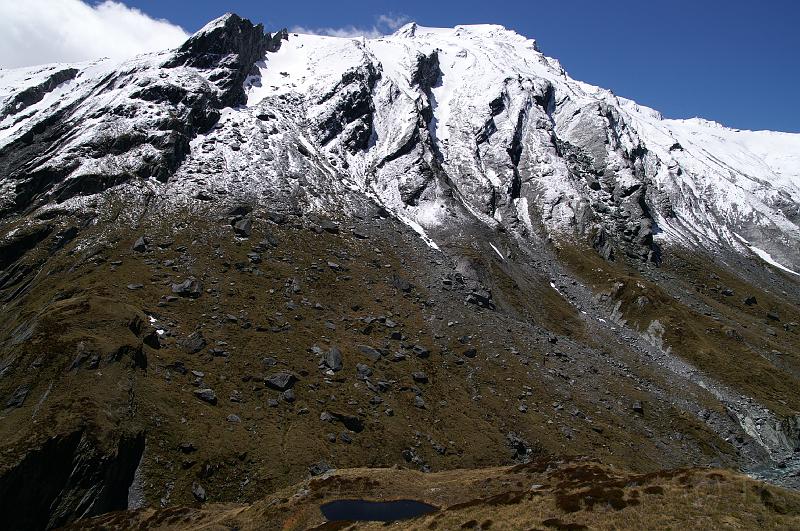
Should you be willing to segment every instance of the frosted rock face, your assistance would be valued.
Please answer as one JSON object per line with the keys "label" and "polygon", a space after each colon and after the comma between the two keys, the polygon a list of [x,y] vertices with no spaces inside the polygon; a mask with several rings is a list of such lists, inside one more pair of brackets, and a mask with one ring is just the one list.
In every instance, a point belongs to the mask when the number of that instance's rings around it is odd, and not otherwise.
{"label": "frosted rock face", "polygon": [[471,215],[527,235],[536,224],[556,238],[577,237],[592,243],[603,256],[612,260],[620,252],[641,260],[658,260],[660,241],[712,248],[726,247],[745,252],[763,245],[780,263],[799,264],[800,134],[736,131],[702,120],[664,120],[657,112],[570,78],[556,61],[541,54],[535,43],[499,26],[461,26],[451,29],[423,28],[412,24],[385,38],[367,40],[295,35],[276,53],[269,55],[248,89],[248,106],[260,106],[277,97],[293,97],[303,102],[303,117],[320,131],[315,136],[320,153],[354,184],[434,235],[440,225],[458,223],[458,215]]}
{"label": "frosted rock face", "polygon": [[219,89],[221,103],[226,106],[233,106],[245,103],[246,98],[241,85],[252,70],[255,62],[260,60],[268,50],[275,51],[279,48],[282,35],[277,35],[274,41],[270,35],[265,35],[261,24],[254,26],[249,20],[245,20],[233,14],[228,14],[209,23],[184,43],[176,52],[174,56],[162,64],[166,69],[182,66],[211,71],[206,77]]}
{"label": "frosted rock face", "polygon": [[105,60],[77,65],[71,68],[36,67],[1,73],[0,116],[0,213],[21,211],[53,201],[62,202],[75,196],[94,194],[136,178],[164,181],[178,168],[189,151],[189,139],[213,126],[220,116],[220,109],[245,102],[242,83],[256,61],[270,49],[276,50],[281,41],[264,34],[262,26],[255,26],[235,15],[227,15],[206,26],[177,50],[147,55],[121,63]]}
{"label": "frosted rock face", "polygon": [[17,212],[100,192],[136,179],[161,181],[155,190],[177,201],[208,201],[230,196],[258,198],[278,210],[355,212],[376,206],[390,210],[434,244],[439,234],[455,228],[467,216],[530,238],[542,231],[556,241],[586,241],[608,260],[624,254],[636,260],[657,261],[664,241],[711,250],[725,248],[766,256],[790,270],[800,271],[800,134],[732,130],[704,120],[665,120],[655,111],[569,77],[557,61],[541,54],[535,42],[499,26],[483,25],[438,29],[410,24],[382,39],[353,39],[279,33],[273,36],[234,15],[226,15],[203,28],[178,49],[117,64],[106,60],[87,64],[50,66],[0,72],[0,212]]}

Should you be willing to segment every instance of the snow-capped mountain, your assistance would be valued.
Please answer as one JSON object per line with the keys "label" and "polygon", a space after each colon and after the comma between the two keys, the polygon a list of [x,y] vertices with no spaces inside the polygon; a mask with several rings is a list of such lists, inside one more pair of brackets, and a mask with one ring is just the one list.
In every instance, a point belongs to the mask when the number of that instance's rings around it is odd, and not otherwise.
{"label": "snow-capped mountain", "polygon": [[701,119],[677,120],[572,78],[533,41],[494,24],[439,29],[407,24],[392,35],[368,40],[275,32],[228,14],[208,24],[177,49],[117,60],[0,70],[0,459],[0,513],[10,528],[49,528],[110,511],[213,502],[251,502],[331,468],[405,465],[426,472],[526,462],[542,456],[586,455],[642,473],[677,467],[726,467],[797,488],[800,451],[800,134],[734,130]]}
{"label": "snow-capped mountain", "polygon": [[[571,79],[557,61],[541,54],[535,42],[496,25],[461,26],[451,29],[424,28],[411,23],[385,38],[367,40],[295,35],[276,54],[269,54],[247,95],[249,107],[281,94],[301,95],[306,105],[305,118],[317,126],[316,138],[325,156],[345,159],[352,169],[347,172],[353,180],[428,229],[446,221],[439,181],[452,184],[473,214],[511,226],[542,222],[549,231],[569,234],[595,232],[595,241],[603,242],[602,230],[610,233],[617,242],[630,244],[644,258],[653,250],[652,239],[708,246],[722,245],[740,248],[745,239],[768,250],[790,265],[800,264],[798,219],[800,199],[800,135],[765,132],[734,131],[703,120],[664,120],[657,112],[603,90]],[[346,131],[333,139],[328,125],[332,118],[364,135],[352,150],[353,136]],[[362,116],[342,117],[342,107],[356,101],[365,106]]]}
{"label": "snow-capped mountain", "polygon": [[[535,42],[499,26],[481,25],[444,29],[426,28],[410,23],[384,39],[362,39],[280,34],[270,44],[247,41],[236,65],[188,59],[205,39],[213,39],[231,19],[224,17],[207,25],[175,56],[169,51],[121,63],[106,60],[84,65],[58,65],[3,72],[0,81],[4,104],[0,150],[14,152],[49,121],[69,124],[70,133],[46,150],[47,156],[25,160],[24,173],[48,175],[30,189],[15,176],[23,170],[6,160],[3,204],[27,207],[40,193],[57,194],[59,199],[98,191],[135,177],[154,177],[185,193],[182,181],[192,164],[218,164],[224,160],[240,168],[242,190],[263,191],[265,180],[287,182],[286,175],[315,166],[310,179],[335,188],[345,184],[385,205],[419,230],[435,233],[438,226],[457,223],[457,211],[528,235],[540,223],[551,236],[587,239],[606,257],[613,258],[614,248],[645,260],[658,260],[659,245],[674,244],[751,252],[787,270],[800,270],[800,134],[732,130],[705,120],[665,120],[656,111],[569,77],[557,61],[540,53]],[[276,142],[305,145],[311,160],[268,160],[264,156]],[[264,138],[260,112],[277,107],[278,137]],[[161,109],[179,113],[176,124],[166,123]],[[256,62],[245,82],[245,97],[240,92],[243,70]],[[113,154],[92,153],[108,142],[115,146]],[[105,183],[94,183],[101,172]],[[213,149],[214,139],[226,139]]]}

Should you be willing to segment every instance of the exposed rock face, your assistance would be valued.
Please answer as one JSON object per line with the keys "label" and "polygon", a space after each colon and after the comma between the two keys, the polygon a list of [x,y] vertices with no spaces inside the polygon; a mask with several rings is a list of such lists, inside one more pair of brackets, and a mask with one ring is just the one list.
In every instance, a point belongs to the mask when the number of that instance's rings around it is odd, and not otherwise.
{"label": "exposed rock face", "polygon": [[244,79],[253,72],[254,64],[262,59],[268,50],[273,52],[280,48],[280,41],[286,34],[280,34],[277,41],[273,40],[272,36],[264,33],[263,24],[253,25],[249,20],[245,20],[234,14],[227,14],[208,24],[179,47],[173,57],[164,62],[163,66],[168,69],[182,66],[212,71],[207,77],[217,88],[220,94],[220,104],[224,106],[234,106],[244,104],[247,100],[243,87]]}
{"label": "exposed rock face", "polygon": [[4,526],[10,529],[48,529],[62,526],[76,519],[88,517],[127,508],[128,490],[144,450],[144,437],[143,433],[121,436],[116,448],[104,449],[88,435],[78,431],[46,441],[40,449],[30,453],[15,467],[0,474],[0,510],[4,515]]}
{"label": "exposed rock face", "polygon": [[4,270],[16,261],[27,252],[32,249],[39,243],[50,235],[52,231],[52,227],[48,225],[34,225],[28,227],[24,230],[16,232],[11,235],[6,235],[0,242],[0,269]]}
{"label": "exposed rock face", "polygon": [[317,141],[324,146],[339,135],[342,144],[350,152],[354,153],[367,148],[367,143],[372,133],[372,115],[373,111],[372,92],[379,77],[378,71],[371,64],[367,64],[362,67],[358,67],[344,73],[339,81],[325,94],[321,95],[318,102],[326,108],[319,116]]}
{"label": "exposed rock face", "polygon": [[[783,243],[800,239],[792,208],[773,209],[770,205],[800,200],[797,184],[778,177],[796,170],[775,166],[759,167],[757,145],[733,166],[753,194],[749,200],[736,199],[736,208],[727,200],[730,174],[718,161],[729,157],[724,151],[711,156],[689,138],[714,134],[713,127],[705,123],[663,120],[656,112],[599,89],[589,89],[570,79],[556,61],[541,55],[533,42],[497,26],[458,27],[448,32],[410,26],[381,41],[318,40],[302,36],[290,38],[284,50],[270,56],[249,104],[275,105],[274,97],[290,95],[313,126],[321,154],[335,161],[340,171],[430,232],[458,222],[462,209],[481,214],[483,220],[526,235],[540,225],[552,236],[592,243],[607,260],[623,256],[654,263],[661,259],[657,235],[670,242],[689,242],[746,252],[733,233],[761,234],[778,229],[784,236]],[[800,259],[788,247],[760,236],[747,243],[781,249],[781,259],[791,255],[789,266]],[[738,135],[728,130],[732,142],[762,142],[756,135]],[[770,191],[762,193],[757,172],[775,183]],[[718,189],[705,199],[690,190]]]}
{"label": "exposed rock face", "polygon": [[54,69],[51,74],[49,72],[44,80],[38,84],[26,88],[16,93],[6,101],[2,102],[2,108],[0,108],[0,120],[12,115],[22,112],[29,107],[41,101],[45,95],[53,90],[61,84],[75,78],[79,71],[74,68],[65,68],[63,69]]}
{"label": "exposed rock face", "polygon": [[[66,81],[72,80],[69,93],[59,101],[51,102],[46,112],[34,115],[25,131],[0,147],[0,173],[6,178],[4,194],[0,199],[0,213],[24,210],[52,201],[62,202],[74,196],[94,194],[136,178],[166,180],[178,167],[190,150],[189,143],[197,134],[208,130],[219,117],[219,108],[246,103],[243,82],[268,49],[277,50],[286,34],[277,34],[275,39],[263,32],[263,28],[235,15],[227,15],[210,23],[164,60],[134,60],[119,66],[108,64],[105,74],[94,77],[81,76],[75,68],[51,73],[42,83],[16,91],[0,110],[0,117],[20,112],[24,108],[43,101],[44,95]],[[92,121],[94,133],[88,136],[79,134],[88,120]]]}

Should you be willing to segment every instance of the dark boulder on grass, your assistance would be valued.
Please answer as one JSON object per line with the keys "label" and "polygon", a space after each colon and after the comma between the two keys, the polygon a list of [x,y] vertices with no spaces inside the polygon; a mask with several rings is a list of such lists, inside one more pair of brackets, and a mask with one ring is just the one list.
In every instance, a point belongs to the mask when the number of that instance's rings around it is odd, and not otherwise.
{"label": "dark boulder on grass", "polygon": [[199,389],[194,391],[194,395],[199,399],[209,404],[216,405],[217,401],[216,395],[213,389],[207,388]]}
{"label": "dark boulder on grass", "polygon": [[309,466],[309,472],[311,476],[319,476],[324,474],[333,468],[325,461],[320,461]]}
{"label": "dark boulder on grass", "polygon": [[382,357],[382,353],[374,348],[366,345],[360,345],[358,348],[360,352],[366,356],[366,357],[372,361],[377,361]]}
{"label": "dark boulder on grass", "polygon": [[132,248],[136,252],[145,252],[147,249],[148,240],[143,235],[137,239]]}
{"label": "dark boulder on grass", "polygon": [[324,219],[319,222],[320,227],[325,231],[329,233],[336,234],[339,232],[339,225],[335,222],[328,220]]}
{"label": "dark boulder on grass", "polygon": [[325,356],[324,360],[324,364],[331,370],[335,372],[340,371],[343,367],[342,355],[340,350],[336,347],[331,347]]}
{"label": "dark boulder on grass", "polygon": [[269,388],[280,391],[285,391],[293,387],[297,380],[296,376],[290,372],[282,371],[269,376],[265,379],[265,383]]}
{"label": "dark boulder on grass", "polygon": [[180,342],[181,346],[190,354],[194,354],[202,350],[206,346],[206,342],[201,332],[197,331],[192,333]]}
{"label": "dark boulder on grass", "polygon": [[193,298],[199,298],[202,293],[202,285],[199,281],[192,277],[190,277],[180,283],[173,283],[171,287],[172,292],[182,297]]}
{"label": "dark boulder on grass", "polygon": [[249,237],[252,232],[252,221],[250,217],[245,217],[235,222],[233,225],[234,230],[237,235],[241,237]]}

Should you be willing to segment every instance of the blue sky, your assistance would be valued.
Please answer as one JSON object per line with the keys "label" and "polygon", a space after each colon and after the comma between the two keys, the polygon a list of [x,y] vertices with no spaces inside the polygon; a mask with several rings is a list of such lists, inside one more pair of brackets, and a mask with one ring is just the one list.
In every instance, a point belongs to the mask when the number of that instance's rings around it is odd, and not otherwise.
{"label": "blue sky", "polygon": [[784,0],[745,1],[741,0],[525,0],[503,1],[440,0],[370,1],[239,0],[224,2],[208,0],[122,0],[127,6],[136,7],[151,17],[163,18],[191,32],[228,10],[264,24],[269,32],[282,27],[316,29],[358,28],[370,32],[390,32],[393,21],[408,19],[430,27],[474,23],[498,23],[537,40],[544,54],[558,58],[573,78],[604,87],[661,111],[667,117],[703,116],[732,127],[800,132],[800,1]]}

